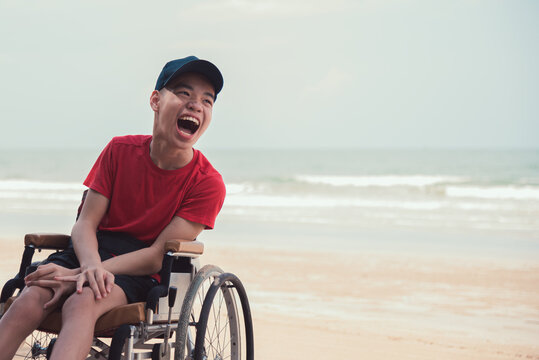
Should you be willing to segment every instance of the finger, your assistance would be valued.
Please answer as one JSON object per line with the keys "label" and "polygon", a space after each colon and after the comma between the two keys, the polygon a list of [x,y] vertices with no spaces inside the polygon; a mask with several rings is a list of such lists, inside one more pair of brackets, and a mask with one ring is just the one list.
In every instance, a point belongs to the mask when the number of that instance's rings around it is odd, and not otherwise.
{"label": "finger", "polygon": [[108,293],[105,286],[105,279],[106,273],[103,272],[98,270],[97,272],[96,270],[96,279],[97,285],[102,296],[105,297],[106,297]]}
{"label": "finger", "polygon": [[107,291],[109,294],[112,290],[115,283],[114,280],[115,278],[113,274],[109,272],[106,272],[105,284],[106,284]]}
{"label": "finger", "polygon": [[54,280],[68,282],[77,282],[79,278],[79,276],[75,275],[70,275],[68,276],[56,276],[55,275]]}
{"label": "finger", "polygon": [[95,274],[88,274],[87,276],[88,278],[89,286],[92,290],[94,292],[96,299],[101,299],[102,297],[101,293],[97,284],[95,277],[91,275],[94,275]]}
{"label": "finger", "polygon": [[32,286],[49,287],[51,288],[56,287],[58,286],[58,282],[53,280],[34,280],[36,281],[31,281],[27,283],[27,286]]}
{"label": "finger", "polygon": [[86,279],[85,275],[82,274],[77,277],[76,286],[76,292],[78,293],[82,293],[82,289],[86,281]]}
{"label": "finger", "polygon": [[53,298],[44,305],[44,309],[47,309],[52,306],[56,305],[56,303],[60,300],[61,296],[61,292],[59,291],[54,291],[54,293]]}
{"label": "finger", "polygon": [[25,277],[25,281],[30,281],[45,277],[50,274],[54,272],[54,268],[47,266],[48,264],[47,265],[39,266],[38,269],[33,272]]}

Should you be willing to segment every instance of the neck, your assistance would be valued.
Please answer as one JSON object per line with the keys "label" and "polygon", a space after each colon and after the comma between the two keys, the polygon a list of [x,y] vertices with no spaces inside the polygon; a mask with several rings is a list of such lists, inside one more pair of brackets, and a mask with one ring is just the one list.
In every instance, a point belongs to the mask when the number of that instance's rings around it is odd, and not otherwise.
{"label": "neck", "polygon": [[150,156],[155,165],[164,170],[175,170],[183,167],[187,165],[192,160],[193,156],[193,148],[181,149],[175,148],[173,149],[164,142],[158,140],[153,137],[150,146]]}

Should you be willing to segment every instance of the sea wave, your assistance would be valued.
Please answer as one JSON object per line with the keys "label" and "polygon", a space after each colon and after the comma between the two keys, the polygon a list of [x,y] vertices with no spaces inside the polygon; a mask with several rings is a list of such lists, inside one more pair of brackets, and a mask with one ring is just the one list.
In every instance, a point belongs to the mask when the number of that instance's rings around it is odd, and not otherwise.
{"label": "sea wave", "polygon": [[316,175],[299,175],[295,177],[296,181],[312,184],[320,184],[334,186],[343,186],[366,187],[376,186],[383,187],[403,186],[418,187],[422,187],[439,184],[460,183],[467,181],[465,177],[453,176],[409,175],[382,175],[378,176],[374,175],[370,176],[338,176]]}
{"label": "sea wave", "polygon": [[472,198],[487,199],[510,200],[539,200],[539,187],[533,186],[454,186],[448,186],[446,189],[446,195],[451,198]]}
{"label": "sea wave", "polygon": [[245,193],[251,192],[253,190],[253,186],[251,184],[243,183],[230,183],[226,184],[226,194],[229,195]]}
{"label": "sea wave", "polygon": [[7,201],[32,201],[37,207],[40,202],[46,201],[49,202],[80,202],[82,195],[85,188],[82,184],[73,182],[58,182],[48,181],[26,180],[0,180],[0,200]]}
{"label": "sea wave", "polygon": [[82,196],[81,193],[76,193],[38,192],[32,192],[10,191],[0,191],[0,199],[9,200],[35,200],[58,201],[70,201],[74,202],[81,201]]}
{"label": "sea wave", "polygon": [[225,200],[225,207],[230,208],[317,208],[370,208],[421,211],[429,211],[443,209],[494,211],[498,211],[503,210],[508,211],[515,210],[516,205],[508,203],[495,203],[476,201],[452,201],[448,199],[432,200],[417,200],[379,199],[366,199],[331,197],[312,196],[308,197],[272,195],[246,194],[244,195],[230,195]]}
{"label": "sea wave", "polygon": [[58,190],[75,190],[82,191],[86,188],[82,184],[74,182],[61,182],[43,181],[21,180],[0,180],[0,190],[7,191],[35,191]]}
{"label": "sea wave", "polygon": [[252,194],[247,195],[235,195],[225,198],[225,206],[242,207],[262,207],[285,208],[337,208],[354,207],[359,208],[363,207],[368,208],[398,208],[412,210],[434,210],[444,206],[443,202],[435,201],[403,201],[381,200],[369,200],[349,198],[326,197],[318,196],[308,196],[306,197],[296,196],[266,195]]}

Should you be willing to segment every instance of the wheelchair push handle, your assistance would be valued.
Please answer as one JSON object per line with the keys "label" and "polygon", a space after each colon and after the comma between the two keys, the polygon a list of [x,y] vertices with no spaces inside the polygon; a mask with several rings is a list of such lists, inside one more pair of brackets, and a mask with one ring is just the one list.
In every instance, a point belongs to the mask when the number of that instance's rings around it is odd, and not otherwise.
{"label": "wheelchair push handle", "polygon": [[173,286],[172,285],[169,289],[168,302],[169,308],[173,308],[175,303],[177,292],[177,287]]}
{"label": "wheelchair push handle", "polygon": [[[173,286],[172,285],[169,289],[168,300],[169,309],[168,312],[168,317],[167,324],[171,325],[169,324],[171,324],[172,308],[173,309],[176,298],[177,291],[177,287]],[[167,326],[167,333],[168,331],[168,325]]]}

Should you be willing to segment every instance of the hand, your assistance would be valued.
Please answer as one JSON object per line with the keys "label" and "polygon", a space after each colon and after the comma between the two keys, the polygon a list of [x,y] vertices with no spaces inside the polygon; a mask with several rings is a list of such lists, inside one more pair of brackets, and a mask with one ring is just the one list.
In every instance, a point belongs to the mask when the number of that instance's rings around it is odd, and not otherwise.
{"label": "hand", "polygon": [[114,285],[114,275],[103,268],[102,263],[96,266],[87,267],[78,274],[74,275],[61,276],[57,276],[53,279],[65,282],[76,282],[76,293],[82,293],[82,288],[87,283],[94,293],[97,300],[107,296],[111,292]]}
{"label": "hand", "polygon": [[49,263],[47,264],[38,266],[37,270],[25,277],[25,281],[26,285],[29,285],[29,282],[34,282],[38,280],[52,280],[56,277],[63,276],[69,276],[78,274],[80,271],[80,269],[69,269],[53,263]]}
{"label": "hand", "polygon": [[43,287],[50,288],[53,293],[53,297],[48,302],[44,304],[44,309],[55,306],[63,296],[69,295],[73,293],[75,289],[75,285],[71,283],[64,282],[55,280],[50,280],[43,279],[37,280],[26,281],[26,286],[38,286]]}

